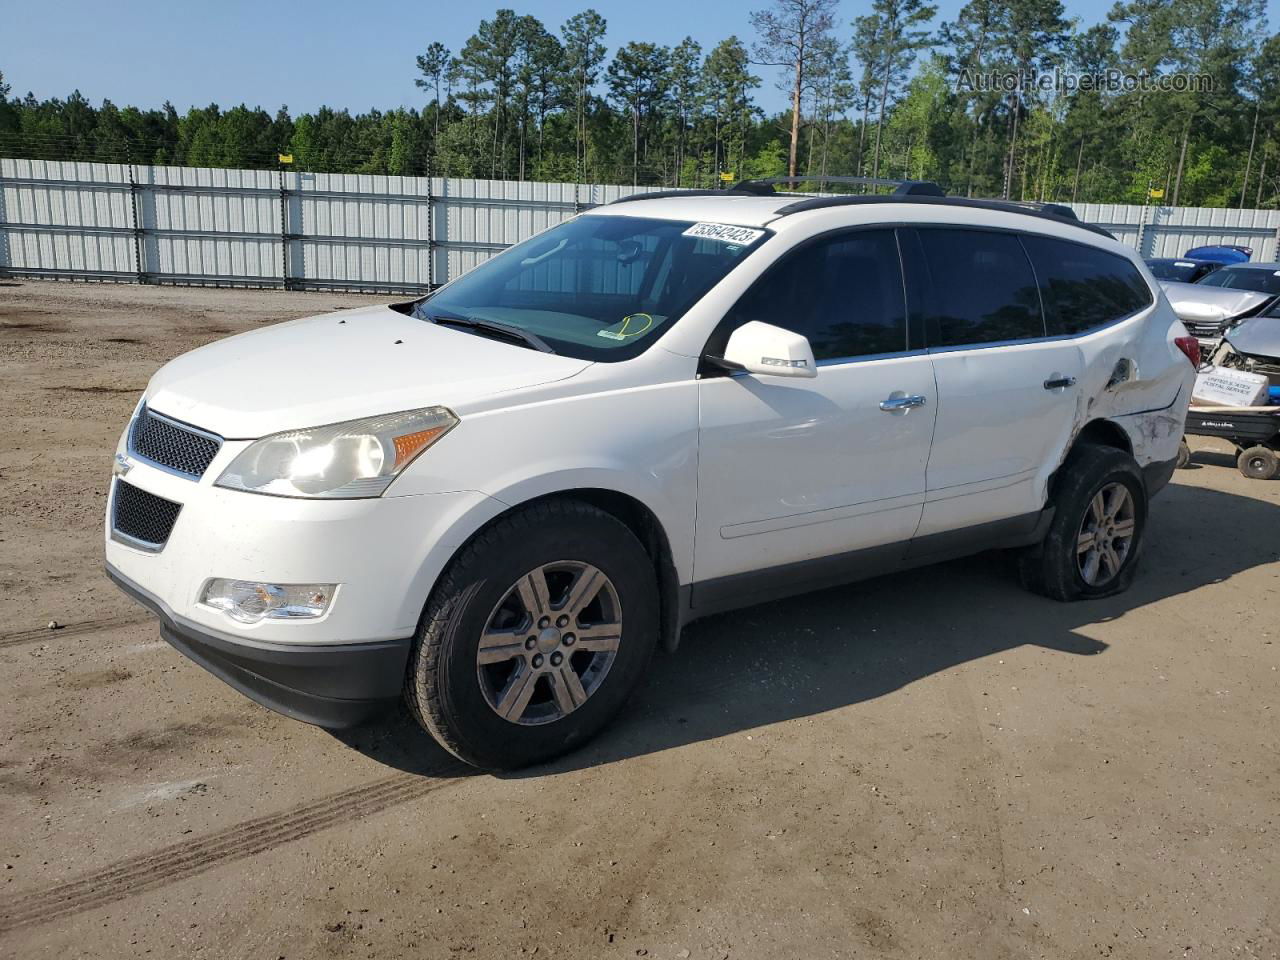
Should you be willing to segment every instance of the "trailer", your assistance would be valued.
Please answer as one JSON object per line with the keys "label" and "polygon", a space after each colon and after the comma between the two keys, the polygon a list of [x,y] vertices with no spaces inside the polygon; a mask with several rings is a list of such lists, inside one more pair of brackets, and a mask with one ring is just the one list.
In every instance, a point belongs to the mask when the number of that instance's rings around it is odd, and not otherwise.
{"label": "trailer", "polygon": [[[1223,407],[1193,406],[1188,410],[1185,431],[1189,435],[1218,437],[1230,441],[1237,448],[1237,467],[1244,476],[1254,479],[1274,479],[1280,476],[1280,405],[1258,407]],[[1190,450],[1184,438],[1178,457],[1178,468],[1187,467],[1190,459]]]}

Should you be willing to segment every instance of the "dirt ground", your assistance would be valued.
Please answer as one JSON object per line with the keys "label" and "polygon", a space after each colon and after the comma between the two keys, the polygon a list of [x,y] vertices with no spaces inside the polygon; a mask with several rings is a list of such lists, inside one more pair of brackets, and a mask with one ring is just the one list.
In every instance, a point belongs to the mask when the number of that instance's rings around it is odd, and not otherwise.
{"label": "dirt ground", "polygon": [[1245,481],[1222,443],[1194,440],[1195,460],[1153,504],[1143,572],[1126,596],[1066,606],[1022,593],[1000,555],[935,567],[706,620],[691,627],[678,654],[663,656],[621,720],[589,747],[553,765],[506,777],[472,774],[449,760],[403,715],[337,737],[257,707],[160,641],[156,625],[103,576],[100,523],[113,446],[148,376],[168,358],[235,330],[374,300],[345,295],[0,281],[0,761],[0,957],[239,957],[894,958],[1275,957],[1280,954],[1280,716],[1280,482]]}

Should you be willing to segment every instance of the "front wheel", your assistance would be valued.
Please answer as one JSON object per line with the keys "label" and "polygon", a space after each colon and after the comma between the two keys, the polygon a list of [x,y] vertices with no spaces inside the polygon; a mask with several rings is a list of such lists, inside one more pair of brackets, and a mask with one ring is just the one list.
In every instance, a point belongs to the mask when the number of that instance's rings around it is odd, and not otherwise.
{"label": "front wheel", "polygon": [[1056,600],[1068,601],[1109,596],[1126,590],[1134,578],[1147,516],[1147,495],[1140,469],[1129,454],[1114,448],[1084,444],[1072,453],[1061,469],[1054,499],[1055,515],[1044,541],[1024,553],[1020,563],[1025,585]]}
{"label": "front wheel", "polygon": [[430,598],[406,677],[406,699],[422,726],[451,753],[470,764],[489,769],[513,769],[552,758],[585,742],[609,721],[635,687],[656,646],[659,624],[656,579],[651,558],[631,531],[617,519],[585,503],[567,500],[536,504],[498,521],[469,544],[453,561]]}

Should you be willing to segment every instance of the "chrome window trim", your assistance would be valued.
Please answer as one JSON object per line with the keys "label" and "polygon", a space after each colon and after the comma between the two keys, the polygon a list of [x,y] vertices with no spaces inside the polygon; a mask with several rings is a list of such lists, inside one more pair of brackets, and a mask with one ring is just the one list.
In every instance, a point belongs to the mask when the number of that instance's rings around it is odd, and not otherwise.
{"label": "chrome window trim", "polygon": [[1106,330],[1131,320],[1152,309],[1156,305],[1150,304],[1139,310],[1091,329],[1075,333],[968,344],[931,347],[926,348],[926,352],[933,354],[950,353],[959,351],[976,350],[1030,344],[1052,343],[1080,339]]}
{"label": "chrome window trim", "polygon": [[[817,368],[849,365],[893,359],[1015,346],[1059,342],[1075,340],[1101,332],[1133,319],[1153,308],[1152,304],[1139,310],[1098,327],[1077,333],[970,344],[965,344],[941,347],[927,347],[903,351],[851,357],[827,358],[814,361]],[[746,370],[732,373],[729,377],[751,376]]]}
{"label": "chrome window trim", "polygon": [[910,350],[844,357],[824,358],[815,362],[816,367],[838,366],[892,359],[925,356],[929,352],[924,347]]}
{"label": "chrome window trim", "polygon": [[128,427],[126,445],[127,451],[138,460],[165,473],[193,482],[198,482],[208,470],[208,466],[202,474],[194,474],[171,467],[154,460],[138,452],[134,445],[134,431],[140,417],[144,415],[163,421],[171,426],[203,437],[216,443],[217,449],[210,461],[211,466],[226,440],[219,435],[157,412],[150,408],[144,401],[139,406]]}

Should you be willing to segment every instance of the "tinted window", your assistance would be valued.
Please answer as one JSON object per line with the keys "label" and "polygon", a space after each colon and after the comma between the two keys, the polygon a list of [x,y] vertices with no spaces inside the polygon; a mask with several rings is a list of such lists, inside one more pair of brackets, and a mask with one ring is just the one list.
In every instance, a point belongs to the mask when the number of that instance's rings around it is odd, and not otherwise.
{"label": "tinted window", "polygon": [[918,230],[931,281],[931,294],[925,311],[930,346],[954,346],[1041,337],[1045,333],[1039,297],[1032,268],[1015,234],[946,228]]}
{"label": "tinted window", "polygon": [[1152,295],[1137,268],[1125,258],[1084,245],[1027,234],[1023,239],[1036,270],[1043,294],[1047,328],[1050,335],[1077,334],[1105,325],[1142,309],[1152,303]]}
{"label": "tinted window", "polygon": [[788,254],[759,280],[736,305],[724,331],[707,347],[710,353],[720,353],[728,331],[750,321],[763,321],[807,336],[817,360],[899,352],[906,349],[906,313],[901,269],[895,235],[891,228],[850,232],[820,239]]}

